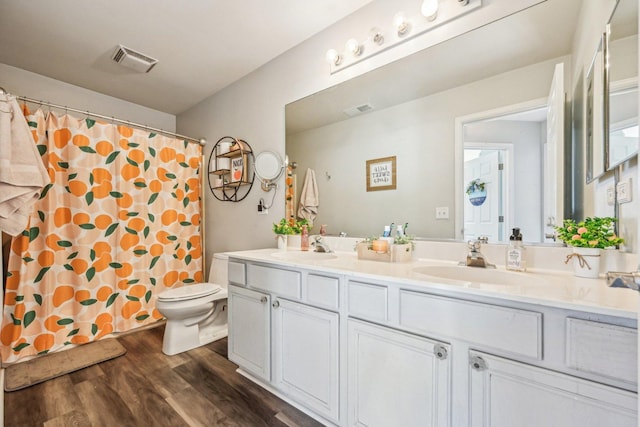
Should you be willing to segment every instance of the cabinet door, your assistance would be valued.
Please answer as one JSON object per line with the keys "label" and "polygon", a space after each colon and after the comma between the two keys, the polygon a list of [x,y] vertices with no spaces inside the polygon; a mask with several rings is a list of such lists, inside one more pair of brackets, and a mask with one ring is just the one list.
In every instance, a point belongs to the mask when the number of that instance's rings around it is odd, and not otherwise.
{"label": "cabinet door", "polygon": [[348,425],[353,426],[383,427],[394,426],[450,426],[450,374],[451,364],[450,347],[446,344],[354,320],[348,320],[348,339],[349,343],[348,356]]}
{"label": "cabinet door", "polygon": [[637,427],[637,394],[627,391],[521,363],[476,352],[470,352],[470,407],[471,427],[487,426],[496,427],[536,427],[543,426],[554,427],[600,427],[604,426],[629,427]]}
{"label": "cabinet door", "polygon": [[339,319],[336,313],[277,298],[272,302],[274,375],[275,386],[293,399],[329,419],[337,422],[339,417]]}
{"label": "cabinet door", "polygon": [[270,382],[270,296],[262,293],[234,286],[229,286],[228,298],[229,310],[228,356],[230,360],[236,363],[242,368],[265,380]]}

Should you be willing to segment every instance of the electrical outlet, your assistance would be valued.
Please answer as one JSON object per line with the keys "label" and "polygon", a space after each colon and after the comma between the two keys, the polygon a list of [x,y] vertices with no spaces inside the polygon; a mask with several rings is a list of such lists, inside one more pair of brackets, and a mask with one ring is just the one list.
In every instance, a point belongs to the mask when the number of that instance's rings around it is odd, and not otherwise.
{"label": "electrical outlet", "polygon": [[449,219],[449,211],[448,207],[436,207],[435,209],[436,219]]}
{"label": "electrical outlet", "polygon": [[631,202],[631,178],[628,178],[619,182],[616,187],[616,192],[617,200],[619,204]]}
{"label": "electrical outlet", "polygon": [[613,186],[611,186],[606,189],[606,195],[607,205],[612,206],[615,204],[615,191]]}

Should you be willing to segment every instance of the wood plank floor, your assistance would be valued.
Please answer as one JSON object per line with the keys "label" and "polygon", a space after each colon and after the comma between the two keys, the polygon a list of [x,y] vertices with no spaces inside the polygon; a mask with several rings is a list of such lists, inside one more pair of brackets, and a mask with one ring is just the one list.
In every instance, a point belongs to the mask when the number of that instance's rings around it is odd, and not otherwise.
{"label": "wood plank floor", "polygon": [[258,426],[321,426],[317,422],[235,372],[237,366],[227,359],[227,339],[221,340],[178,355],[166,356],[161,351],[164,325],[128,334],[117,338],[128,351],[125,355],[61,377],[21,390],[5,394],[5,427],[25,426],[65,427],[74,426],[229,426],[233,427]]}

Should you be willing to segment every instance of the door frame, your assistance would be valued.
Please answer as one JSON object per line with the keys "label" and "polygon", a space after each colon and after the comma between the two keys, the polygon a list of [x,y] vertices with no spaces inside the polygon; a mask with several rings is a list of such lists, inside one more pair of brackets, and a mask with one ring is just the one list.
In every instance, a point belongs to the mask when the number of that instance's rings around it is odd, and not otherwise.
{"label": "door frame", "polygon": [[[548,97],[543,97],[532,100],[484,111],[478,112],[455,118],[455,135],[454,156],[455,160],[454,183],[454,198],[455,226],[454,230],[455,234],[455,239],[464,239],[464,233],[464,150],[465,146],[463,138],[464,134],[464,125],[475,122],[488,120],[536,109],[547,108],[548,102]],[[512,224],[513,218],[505,218],[508,224]]]}

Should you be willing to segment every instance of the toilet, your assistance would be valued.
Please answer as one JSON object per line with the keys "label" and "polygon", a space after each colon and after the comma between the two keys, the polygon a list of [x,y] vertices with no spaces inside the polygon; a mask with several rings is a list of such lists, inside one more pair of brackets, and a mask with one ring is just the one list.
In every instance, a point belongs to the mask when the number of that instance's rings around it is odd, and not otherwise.
{"label": "toilet", "polygon": [[209,277],[209,283],[200,283],[167,290],[159,294],[155,308],[167,319],[163,340],[162,352],[167,355],[178,354],[223,338],[228,335],[227,318],[227,257],[222,254],[215,254],[212,259]]}

